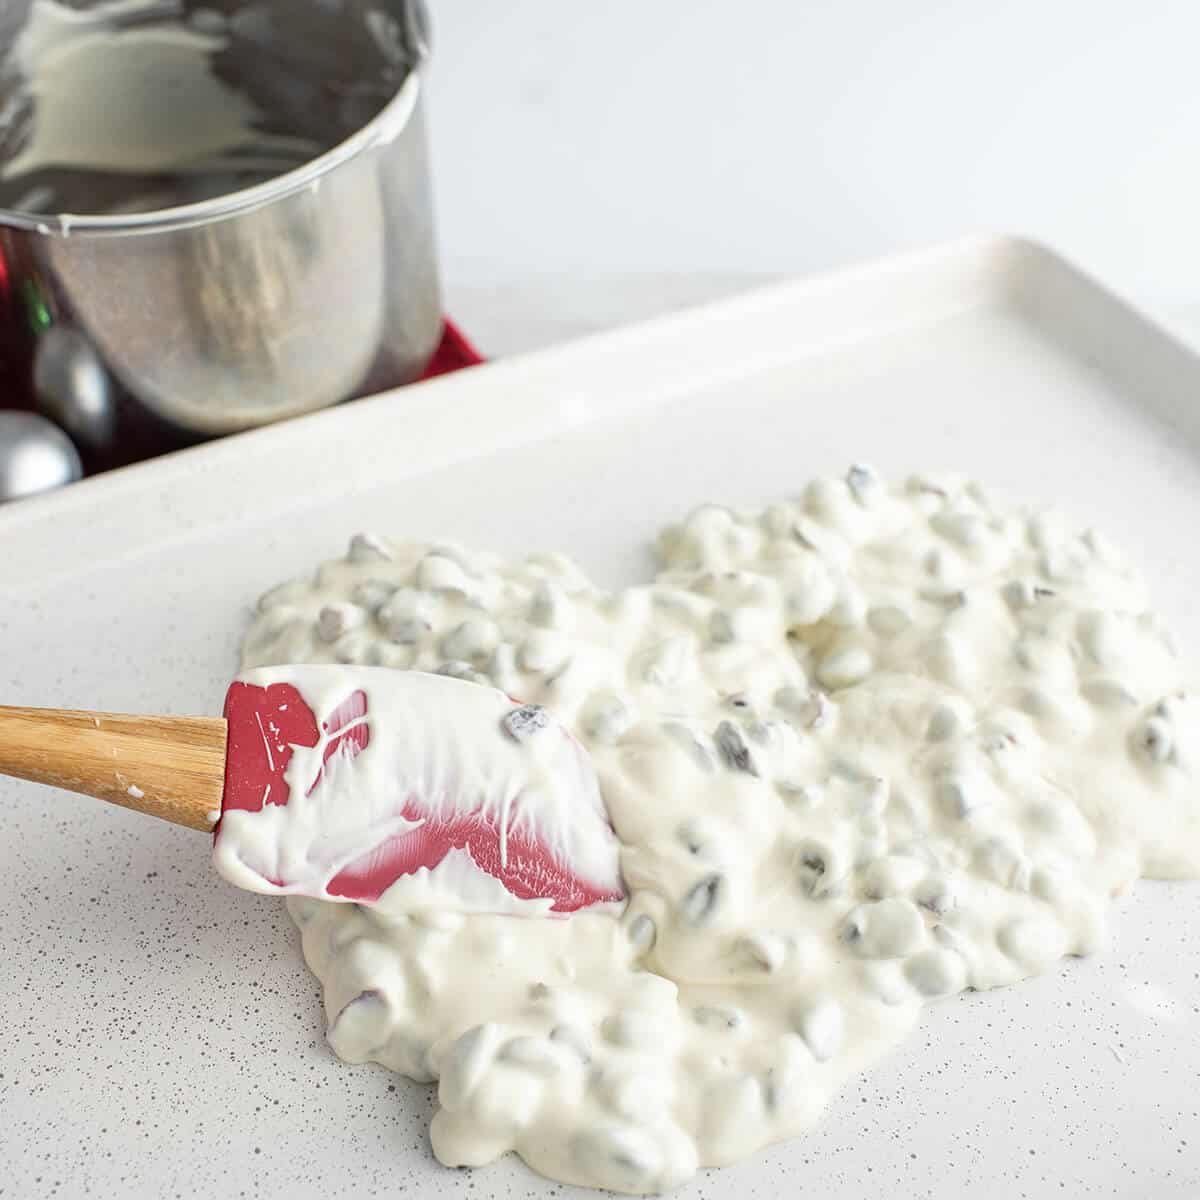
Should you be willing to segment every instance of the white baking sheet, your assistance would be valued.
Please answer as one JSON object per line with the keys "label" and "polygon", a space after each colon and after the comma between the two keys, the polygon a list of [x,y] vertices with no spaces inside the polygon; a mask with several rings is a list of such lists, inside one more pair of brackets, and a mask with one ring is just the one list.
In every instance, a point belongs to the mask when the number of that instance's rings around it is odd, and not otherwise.
{"label": "white baking sheet", "polygon": [[[4,702],[171,712],[216,711],[249,607],[261,589],[340,551],[362,527],[421,538],[451,537],[509,552],[564,547],[608,584],[628,583],[651,570],[648,542],[660,525],[705,499],[753,506],[862,459],[896,475],[915,469],[962,468],[1017,497],[1059,503],[1135,549],[1182,640],[1200,655],[1200,364],[1188,349],[1047,252],[1016,240],[986,239],[792,285],[522,359],[515,359],[137,467],[0,511],[0,697]],[[475,1172],[443,1170],[427,1150],[431,1092],[372,1066],[344,1067],[325,1046],[318,994],[279,903],[233,891],[208,870],[205,838],[97,802],[0,781],[0,1004],[0,1196],[257,1197],[569,1195],[510,1160]],[[1200,885],[1144,883],[1118,905],[1111,951],[1018,988],[950,1000],[930,1010],[909,1046],[847,1091],[810,1135],[699,1179],[680,1193],[689,1197],[958,1197],[1200,1196]]]}

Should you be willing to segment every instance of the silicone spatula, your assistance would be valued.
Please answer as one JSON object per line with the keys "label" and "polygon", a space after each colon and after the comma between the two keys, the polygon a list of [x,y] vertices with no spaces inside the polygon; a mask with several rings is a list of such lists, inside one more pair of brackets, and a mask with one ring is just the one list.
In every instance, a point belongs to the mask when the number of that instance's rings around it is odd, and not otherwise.
{"label": "silicone spatula", "polygon": [[425,673],[330,665],[265,668],[243,674],[227,690],[223,718],[138,716],[0,706],[0,773],[96,797],[195,829],[215,832],[214,863],[223,876],[250,890],[390,906],[401,911],[438,907],[532,915],[561,915],[624,899],[616,841],[588,754],[544,709],[520,703],[493,688]]}

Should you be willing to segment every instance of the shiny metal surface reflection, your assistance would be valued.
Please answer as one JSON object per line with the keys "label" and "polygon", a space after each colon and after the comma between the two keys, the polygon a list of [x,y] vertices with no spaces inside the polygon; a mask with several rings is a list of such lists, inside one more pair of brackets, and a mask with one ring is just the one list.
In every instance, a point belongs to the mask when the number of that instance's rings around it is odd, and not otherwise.
{"label": "shiny metal surface reflection", "polygon": [[[415,379],[437,345],[441,324],[421,102],[421,74],[428,52],[426,20],[420,0],[280,0],[130,4],[75,4],[78,19],[105,22],[105,37],[128,36],[160,23],[200,31],[213,47],[208,65],[224,89],[245,99],[263,144],[239,147],[238,153],[146,172],[40,163],[0,179],[0,247],[8,294],[4,352],[32,382],[41,342],[53,328],[87,340],[120,388],[155,419],[197,437],[246,429]],[[10,55],[0,76],[0,169],[18,162],[37,132],[39,98]],[[20,0],[0,14],[0,38],[11,48],[37,14],[36,5]],[[157,99],[168,107],[174,102],[169,88]]]}

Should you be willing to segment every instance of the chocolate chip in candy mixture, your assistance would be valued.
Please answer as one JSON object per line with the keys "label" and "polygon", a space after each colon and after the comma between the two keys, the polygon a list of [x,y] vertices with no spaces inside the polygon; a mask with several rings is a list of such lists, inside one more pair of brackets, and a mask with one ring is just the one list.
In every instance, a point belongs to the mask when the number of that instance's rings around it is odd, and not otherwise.
{"label": "chocolate chip in candy mixture", "polygon": [[750,750],[746,743],[740,730],[731,721],[722,721],[715,731],[714,740],[725,762],[732,768],[756,777],[760,774]]}
{"label": "chocolate chip in candy mixture", "polygon": [[537,705],[525,705],[513,710],[502,719],[503,728],[508,735],[518,742],[526,741],[548,725],[548,717],[545,709]]}
{"label": "chocolate chip in candy mixture", "polygon": [[719,904],[724,882],[723,876],[718,873],[713,873],[705,877],[690,888],[683,898],[681,909],[683,915],[688,922],[694,925],[703,924],[711,918]]}

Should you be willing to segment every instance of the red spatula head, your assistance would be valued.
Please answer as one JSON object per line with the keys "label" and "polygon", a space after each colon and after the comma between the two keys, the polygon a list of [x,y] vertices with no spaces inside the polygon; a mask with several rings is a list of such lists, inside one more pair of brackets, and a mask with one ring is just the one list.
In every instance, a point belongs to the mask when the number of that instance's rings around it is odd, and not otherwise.
{"label": "red spatula head", "polygon": [[375,668],[299,666],[252,670],[231,685],[224,704],[228,731],[225,795],[213,854],[217,868],[228,880],[251,890],[375,904],[400,912],[436,908],[531,915],[568,913],[624,900],[615,839],[588,755],[542,708],[521,705],[495,689],[440,676]]}

